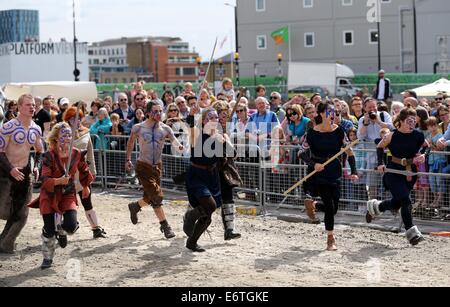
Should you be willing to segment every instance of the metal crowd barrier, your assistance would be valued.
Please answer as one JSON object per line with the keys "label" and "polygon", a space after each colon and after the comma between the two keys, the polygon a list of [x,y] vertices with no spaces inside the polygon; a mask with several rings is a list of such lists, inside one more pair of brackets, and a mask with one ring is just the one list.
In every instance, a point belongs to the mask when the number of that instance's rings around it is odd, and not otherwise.
{"label": "metal crowd barrier", "polygon": [[[269,151],[273,154],[270,159],[263,158],[263,150],[255,145],[236,145],[237,156],[236,165],[243,180],[243,185],[235,190],[235,197],[240,202],[261,207],[262,211],[271,206],[278,206],[285,197],[283,193],[305,176],[307,167],[297,158],[298,146],[275,146]],[[133,173],[125,173],[127,136],[104,136],[109,147],[105,149],[99,148],[95,150],[97,166],[97,180],[105,189],[118,188],[139,189],[139,184]],[[419,183],[411,195],[414,205],[423,210],[417,210],[417,218],[438,219],[448,218],[450,213],[450,174],[422,172],[417,173]],[[350,181],[349,176],[350,170],[344,167],[341,185],[341,200],[339,209],[345,213],[361,215],[366,213],[366,201],[373,198],[381,200],[389,199],[392,195],[383,187],[382,176],[372,169],[361,166],[358,170],[360,177],[357,182]],[[171,146],[167,145],[164,150],[163,155],[162,188],[167,191],[178,192],[185,192],[185,186],[183,178],[189,165],[189,157],[173,152]],[[303,209],[303,202],[306,196],[303,190],[300,186],[289,195],[283,205],[288,208]],[[363,161],[367,161],[366,155],[375,155],[375,144],[366,143],[353,150]],[[430,204],[440,196],[434,188],[438,188],[441,198],[435,208],[431,208]],[[139,145],[135,144],[132,156],[133,163],[137,158]],[[443,155],[450,161],[450,152],[433,152],[433,154]],[[433,192],[429,187],[432,180],[434,184]],[[248,154],[252,149],[253,155]],[[92,136],[97,140],[98,136]]]}

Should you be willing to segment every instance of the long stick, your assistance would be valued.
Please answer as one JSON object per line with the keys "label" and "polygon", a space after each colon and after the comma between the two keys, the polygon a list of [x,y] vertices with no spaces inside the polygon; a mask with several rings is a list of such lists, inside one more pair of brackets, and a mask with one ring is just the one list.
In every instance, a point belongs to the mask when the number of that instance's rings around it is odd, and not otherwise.
{"label": "long stick", "polygon": [[[218,37],[216,37],[215,43],[213,49],[209,63],[207,69],[204,80],[203,81],[200,86],[199,93],[203,88],[204,84],[208,77],[208,75],[212,62],[213,62],[216,49],[218,40]],[[214,83],[214,80],[213,81]]]}
{"label": "long stick", "polygon": [[[323,165],[325,167],[339,157],[345,152],[350,149],[354,146],[359,143],[359,140],[355,140],[355,141],[351,143],[344,148],[335,155],[325,162]],[[291,192],[306,181],[317,173],[319,173],[317,171],[313,171],[302,179],[302,180],[297,183],[285,192],[284,195],[285,196],[287,197],[289,194]]]}
{"label": "long stick", "polygon": [[80,101],[77,106],[76,116],[75,117],[75,121],[71,128],[72,132],[72,139],[70,145],[69,154],[65,170],[65,176],[69,176],[70,167],[71,163],[73,149],[75,138],[75,132],[78,127],[77,126],[78,121],[79,117],[79,114],[81,106],[82,103]]}

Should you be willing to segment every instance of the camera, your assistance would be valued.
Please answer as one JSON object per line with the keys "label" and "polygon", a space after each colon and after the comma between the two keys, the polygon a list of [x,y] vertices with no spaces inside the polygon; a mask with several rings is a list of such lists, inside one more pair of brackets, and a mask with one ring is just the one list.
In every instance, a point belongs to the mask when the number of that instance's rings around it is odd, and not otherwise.
{"label": "camera", "polygon": [[377,118],[377,113],[375,112],[370,112],[369,114],[369,118],[372,120],[376,120]]}

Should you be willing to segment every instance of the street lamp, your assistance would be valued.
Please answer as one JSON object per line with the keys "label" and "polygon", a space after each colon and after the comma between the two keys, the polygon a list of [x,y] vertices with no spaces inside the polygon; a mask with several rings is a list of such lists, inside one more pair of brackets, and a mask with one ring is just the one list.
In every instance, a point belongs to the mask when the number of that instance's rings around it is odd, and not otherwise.
{"label": "street lamp", "polygon": [[80,71],[77,67],[77,43],[78,41],[76,35],[76,27],[75,8],[75,0],[73,0],[73,32],[74,40],[73,38],[74,52],[74,69],[73,73],[75,78],[75,81],[79,81]]}
{"label": "street lamp", "polygon": [[201,69],[202,59],[201,57],[197,57],[196,60],[196,62],[198,66],[198,83],[200,83],[201,77],[201,73],[200,75]]}
{"label": "street lamp", "polygon": [[239,48],[238,31],[238,17],[237,4],[237,0],[236,1],[236,5],[233,5],[229,3],[224,3],[224,5],[229,6],[234,8],[235,28],[235,52],[238,53],[239,53]]}
{"label": "street lamp", "polygon": [[282,53],[278,53],[277,58],[278,62],[278,66],[279,84],[279,89],[280,93],[282,91],[281,86],[282,88],[282,78],[283,74],[282,67],[283,54]]}
{"label": "street lamp", "polygon": [[260,64],[258,63],[254,63],[254,84],[255,92],[255,96],[256,98],[256,94],[257,80],[257,75],[258,71],[257,70],[257,66]]}
{"label": "street lamp", "polygon": [[219,76],[221,81],[223,80],[224,74],[223,63],[224,65],[223,60],[224,59],[220,59],[218,60],[219,68]]}
{"label": "street lamp", "polygon": [[234,55],[235,64],[236,74],[236,86],[239,87],[240,85],[240,81],[239,68],[239,64],[240,56],[238,52],[237,51]]}

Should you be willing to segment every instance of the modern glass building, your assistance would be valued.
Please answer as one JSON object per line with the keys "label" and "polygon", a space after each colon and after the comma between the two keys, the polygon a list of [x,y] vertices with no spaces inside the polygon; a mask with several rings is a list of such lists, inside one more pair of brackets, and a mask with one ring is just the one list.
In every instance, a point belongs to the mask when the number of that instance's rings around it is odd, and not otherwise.
{"label": "modern glass building", "polygon": [[39,11],[35,10],[8,10],[4,11],[0,11],[0,44],[14,42],[22,42],[39,41]]}

